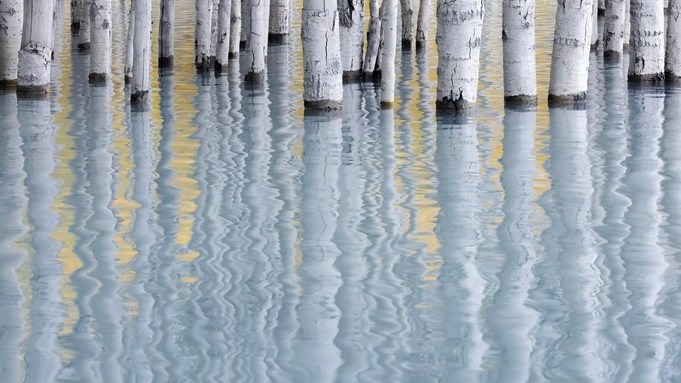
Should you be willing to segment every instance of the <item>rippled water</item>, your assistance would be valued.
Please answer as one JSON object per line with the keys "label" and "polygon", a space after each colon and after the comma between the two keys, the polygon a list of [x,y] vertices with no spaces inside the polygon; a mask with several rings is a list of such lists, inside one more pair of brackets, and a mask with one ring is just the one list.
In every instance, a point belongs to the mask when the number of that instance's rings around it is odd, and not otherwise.
{"label": "rippled water", "polygon": [[[621,65],[606,65],[593,53],[588,110],[546,109],[544,101],[536,111],[504,110],[501,78],[500,5],[488,3],[478,110],[456,119],[434,117],[436,50],[398,55],[396,111],[380,111],[377,90],[372,84],[346,86],[343,118],[303,117],[300,42],[296,31],[287,47],[271,47],[268,61],[269,79],[264,89],[246,89],[241,82],[245,69],[235,62],[229,75],[197,77],[192,67],[192,2],[178,2],[178,48],[174,73],[153,73],[155,87],[149,112],[130,112],[121,81],[126,15],[123,1],[115,1],[114,83],[106,89],[87,86],[88,57],[74,51],[70,33],[60,28],[50,101],[18,100],[12,93],[0,96],[0,281],[0,382],[571,382],[681,382],[681,92],[676,88],[647,89],[627,88]],[[553,4],[538,3],[539,98],[545,100],[550,58]]]}

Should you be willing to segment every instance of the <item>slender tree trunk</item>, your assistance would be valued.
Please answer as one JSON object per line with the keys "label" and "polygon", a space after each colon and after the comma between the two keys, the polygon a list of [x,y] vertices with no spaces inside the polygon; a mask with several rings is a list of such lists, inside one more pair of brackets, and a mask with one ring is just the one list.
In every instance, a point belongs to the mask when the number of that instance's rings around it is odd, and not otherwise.
{"label": "slender tree trunk", "polygon": [[241,9],[241,21],[240,44],[240,49],[249,49],[250,45],[250,41],[251,25],[250,26],[251,20],[250,14],[251,10],[251,0],[242,0]]}
{"label": "slender tree trunk", "polygon": [[172,68],[174,63],[174,29],[175,7],[175,0],[161,0],[160,5],[159,43],[159,51],[158,64],[160,68]]}
{"label": "slender tree trunk", "polygon": [[364,0],[338,0],[338,7],[340,26],[341,57],[343,68],[343,81],[347,83],[359,81],[362,75],[362,64],[364,45]]}
{"label": "slender tree trunk", "polygon": [[196,39],[196,46],[195,63],[197,70],[202,72],[210,70],[210,53],[212,8],[213,0],[196,0],[196,23],[195,27]]}
{"label": "slender tree trunk", "polygon": [[373,81],[376,77],[376,64],[379,53],[381,40],[381,26],[382,22],[378,0],[370,0],[370,17],[366,55],[363,64],[363,76],[365,81]]}
{"label": "slender tree trunk", "polygon": [[556,15],[556,24],[554,38],[548,99],[550,104],[580,105],[585,102],[587,89],[591,30],[592,26],[593,0],[559,0]]}
{"label": "slender tree trunk", "polygon": [[666,45],[665,68],[666,78],[672,82],[677,83],[681,83],[681,0],[670,0],[668,7],[667,29],[666,40]]}
{"label": "slender tree trunk", "polygon": [[475,108],[477,97],[477,91],[479,68],[479,59],[484,11],[483,0],[460,0],[456,1],[438,0],[437,17],[438,31],[436,37],[438,49],[438,81],[436,106],[438,110],[447,111],[445,110],[456,111]]}
{"label": "slender tree trunk", "polygon": [[272,45],[280,45],[285,43],[289,33],[289,21],[288,17],[290,9],[290,0],[273,0],[270,5],[269,24],[269,32],[268,43]]}
{"label": "slender tree trunk", "polygon": [[428,41],[428,28],[430,21],[432,10],[431,4],[431,0],[420,0],[420,6],[418,16],[417,24],[416,39],[416,49],[418,50],[426,48]]}
{"label": "slender tree trunk", "polygon": [[631,24],[631,34],[628,76],[629,82],[650,83],[659,83],[664,80],[665,60],[664,21],[664,5],[663,0],[631,0],[630,4]]}
{"label": "slender tree trunk", "polygon": [[210,45],[209,56],[209,61],[214,64],[217,51],[218,31],[219,27],[218,22],[218,10],[221,0],[212,0],[211,15]]}
{"label": "slender tree trunk", "polygon": [[535,0],[503,0],[502,30],[503,50],[504,97],[506,104],[529,105],[537,105],[537,100],[535,42]]}
{"label": "slender tree trunk", "polygon": [[241,11],[242,1],[240,0],[232,0],[231,3],[230,35],[229,44],[229,57],[234,58],[238,57],[239,51],[240,40],[242,25]]}
{"label": "slender tree trunk", "polygon": [[621,61],[624,47],[624,26],[626,5],[624,0],[606,0],[606,7],[604,33],[604,59],[611,61]]}
{"label": "slender tree trunk", "polygon": [[221,0],[218,9],[218,39],[217,43],[215,67],[217,71],[226,71],[228,67],[230,42],[231,22],[231,17],[232,1],[228,0]]}
{"label": "slender tree trunk", "polygon": [[13,89],[17,87],[18,65],[18,53],[22,45],[22,36],[24,5],[24,0],[2,0],[0,3],[0,89]]}
{"label": "slender tree trunk", "polygon": [[269,15],[268,9],[266,9],[266,2],[263,0],[251,0],[250,23],[250,40],[249,54],[251,57],[249,68],[246,75],[245,82],[252,84],[260,84],[264,83],[265,77],[265,71],[267,51],[267,39],[268,33],[266,19]]}
{"label": "slender tree trunk", "polygon": [[129,14],[129,18],[127,35],[126,48],[126,54],[124,72],[124,76],[125,84],[130,84],[132,80],[133,72],[134,42],[135,17],[135,13],[134,9],[136,0],[132,0]]}
{"label": "slender tree trunk", "polygon": [[50,88],[50,78],[52,55],[52,29],[54,0],[24,0],[24,15],[21,45],[18,55],[18,67],[17,94],[47,95]]}
{"label": "slender tree trunk", "polygon": [[597,18],[598,10],[598,4],[595,0],[593,1],[592,22],[591,40],[590,47],[591,51],[596,51],[600,43],[599,39],[598,22],[598,16]]}
{"label": "slender tree trunk", "polygon": [[384,47],[382,53],[383,57],[382,61],[384,64],[382,68],[381,85],[381,109],[392,109],[394,104],[395,84],[395,61],[397,41],[397,26],[398,0],[383,0],[385,10],[382,23],[384,27],[383,35]]}
{"label": "slender tree trunk", "polygon": [[82,5],[82,0],[71,0],[71,31],[74,32],[79,30],[80,26],[81,15]]}
{"label": "slender tree trunk", "polygon": [[134,52],[133,57],[133,73],[131,85],[131,104],[146,104],[148,101],[150,86],[150,80],[151,40],[150,36],[151,32],[151,0],[134,0],[134,37],[133,48]]}
{"label": "slender tree trunk", "polygon": [[342,66],[340,54],[340,46],[338,26],[337,4],[335,0],[304,0],[302,15],[302,36],[304,71],[304,104],[306,109],[311,110],[338,111],[342,109],[343,90],[342,81]]}
{"label": "slender tree trunk", "polygon": [[412,45],[413,33],[414,28],[413,24],[413,7],[412,0],[400,0],[401,6],[402,37],[402,49],[410,49]]}
{"label": "slender tree trunk", "polygon": [[82,2],[80,22],[79,31],[79,41],[77,49],[81,51],[87,51],[90,49],[91,39],[91,35],[90,14],[91,4],[92,0],[83,0]]}
{"label": "slender tree trunk", "polygon": [[91,12],[90,16],[91,34],[90,67],[89,82],[95,84],[101,85],[107,83],[110,77],[111,71],[111,41],[112,35],[111,27],[112,23],[111,16],[112,13],[110,0],[92,0]]}
{"label": "slender tree trunk", "polygon": [[630,0],[625,0],[625,15],[624,22],[623,45],[623,51],[624,49],[628,50],[630,43],[631,34],[630,36],[631,27],[630,6]]}

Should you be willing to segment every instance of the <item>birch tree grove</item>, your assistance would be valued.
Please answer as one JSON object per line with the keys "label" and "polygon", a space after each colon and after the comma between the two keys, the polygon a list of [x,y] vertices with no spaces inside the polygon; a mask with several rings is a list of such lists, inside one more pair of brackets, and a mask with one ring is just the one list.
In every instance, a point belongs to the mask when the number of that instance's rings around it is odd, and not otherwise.
{"label": "birch tree grove", "polygon": [[506,103],[525,105],[537,105],[535,38],[535,0],[503,0],[502,29],[503,53],[504,97]]}
{"label": "birch tree grove", "polygon": [[0,3],[0,89],[15,88],[17,84],[18,68],[18,54],[21,44],[23,22],[24,4],[23,0],[2,0]]}
{"label": "birch tree grove", "polygon": [[110,0],[92,0],[90,17],[91,37],[90,71],[89,78],[90,83],[101,85],[106,83],[110,77],[111,69],[111,40],[112,36],[111,32],[111,15],[112,13]]}
{"label": "birch tree grove", "polygon": [[548,97],[549,103],[573,105],[585,102],[587,89],[591,32],[592,32],[592,18],[593,0],[559,0],[556,12],[556,20]]}
{"label": "birch tree grove", "polygon": [[24,9],[23,30],[20,49],[18,55],[18,68],[17,93],[47,94],[49,90],[52,53],[52,29],[54,0],[24,0]]}
{"label": "birch tree grove", "polygon": [[437,24],[438,28],[436,39],[438,50],[438,65],[437,70],[438,78],[436,106],[438,110],[449,110],[456,111],[474,108],[477,98],[477,92],[479,69],[479,60],[484,9],[483,0],[438,0],[437,11]]}
{"label": "birch tree grove", "polygon": [[161,0],[160,5],[159,43],[159,50],[158,65],[162,68],[172,68],[174,61],[174,29],[175,7],[175,0]]}
{"label": "birch tree grove", "polygon": [[289,34],[289,24],[290,0],[271,0],[270,4],[269,21],[269,31],[268,44],[280,45],[285,43],[286,39]]}
{"label": "birch tree grove", "polygon": [[668,12],[666,42],[665,69],[665,75],[667,80],[676,83],[681,83],[681,0],[670,0],[668,6]]}
{"label": "birch tree grove", "polygon": [[604,32],[604,59],[611,61],[621,61],[624,45],[624,26],[626,5],[624,0],[606,0]]}
{"label": "birch tree grove", "polygon": [[631,27],[628,78],[629,82],[654,83],[659,83],[664,80],[665,60],[664,19],[664,0],[630,0]]}
{"label": "birch tree grove", "polygon": [[364,49],[364,0],[338,0],[338,11],[340,26],[340,33],[341,55],[343,70],[343,81],[347,83],[361,80]]}
{"label": "birch tree grove", "polygon": [[384,46],[382,53],[383,57],[382,61],[384,65],[382,69],[381,84],[381,109],[392,109],[394,104],[395,84],[395,62],[397,39],[397,26],[398,0],[383,0],[384,11],[385,9],[383,20],[384,32],[383,36]]}

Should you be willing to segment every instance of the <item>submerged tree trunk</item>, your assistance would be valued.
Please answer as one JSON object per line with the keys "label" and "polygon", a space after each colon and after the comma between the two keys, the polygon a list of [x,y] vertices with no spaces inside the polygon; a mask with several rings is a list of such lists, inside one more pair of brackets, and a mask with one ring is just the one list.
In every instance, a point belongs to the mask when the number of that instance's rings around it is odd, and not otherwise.
{"label": "submerged tree trunk", "polygon": [[212,0],[211,15],[210,45],[209,54],[209,60],[211,63],[215,63],[216,51],[217,53],[218,30],[218,10],[221,0]]}
{"label": "submerged tree trunk", "polygon": [[592,9],[592,24],[591,39],[590,48],[592,51],[596,51],[600,43],[599,39],[598,22],[598,16],[597,18],[598,10],[598,6],[597,1],[593,1]]}
{"label": "submerged tree trunk", "polygon": [[363,76],[365,81],[373,81],[376,77],[376,65],[379,53],[382,36],[381,35],[382,25],[380,10],[378,0],[370,0],[370,17],[367,46],[366,54],[363,63]]}
{"label": "submerged tree trunk", "polygon": [[624,21],[623,44],[623,50],[629,48],[630,44],[630,37],[631,25],[630,18],[631,20],[630,13],[630,0],[625,0],[625,16]]}
{"label": "submerged tree trunk", "polygon": [[527,105],[537,105],[537,100],[535,42],[535,0],[503,0],[502,30],[503,50],[504,97],[506,104]]}
{"label": "submerged tree trunk", "polygon": [[421,0],[420,5],[418,16],[417,24],[416,39],[416,50],[424,49],[427,45],[428,41],[428,28],[432,11],[431,6],[431,0]]}
{"label": "submerged tree trunk", "polygon": [[54,0],[24,0],[24,12],[23,29],[20,49],[18,55],[18,67],[17,94],[47,95],[50,88],[50,76],[52,56],[52,29]]}
{"label": "submerged tree trunk", "polygon": [[251,0],[250,21],[250,33],[248,54],[250,55],[250,63],[245,80],[248,83],[256,85],[263,84],[265,80],[265,71],[267,51],[267,40],[268,32],[267,28],[266,17],[269,13],[266,7],[266,2],[263,0]]}
{"label": "submerged tree trunk", "polygon": [[196,41],[195,65],[198,71],[205,72],[210,71],[210,55],[211,33],[211,24],[213,0],[196,0],[196,23],[195,25]]}
{"label": "submerged tree trunk", "polygon": [[228,66],[230,42],[231,20],[230,22],[231,16],[232,0],[221,0],[218,9],[218,37],[216,51],[215,69],[219,71],[226,71]]}
{"label": "submerged tree trunk", "polygon": [[110,0],[92,0],[90,17],[91,35],[90,65],[89,82],[100,85],[108,82],[111,72],[111,37],[112,39],[111,28],[112,23],[111,16],[112,13]]}
{"label": "submerged tree trunk", "polygon": [[591,30],[592,24],[593,0],[559,0],[556,12],[556,23],[554,39],[548,99],[550,104],[579,105],[585,102],[587,89]]}
{"label": "submerged tree trunk", "polygon": [[241,31],[242,18],[241,17],[241,0],[231,0],[231,10],[230,27],[229,50],[229,58],[235,58],[238,56],[239,50]]}
{"label": "submerged tree trunk", "polygon": [[383,22],[384,30],[383,35],[384,47],[382,53],[383,56],[382,61],[384,64],[382,68],[381,85],[381,108],[386,109],[392,109],[394,104],[395,84],[395,62],[397,39],[397,28],[398,0],[384,0],[384,11]]}
{"label": "submerged tree trunk", "polygon": [[90,13],[91,5],[92,0],[83,0],[82,2],[80,22],[79,31],[79,37],[77,49],[81,51],[87,51],[90,49],[91,37]]}
{"label": "submerged tree trunk", "polygon": [[631,0],[630,4],[631,24],[631,32],[628,77],[629,82],[650,83],[658,83],[664,80],[665,60],[664,19],[664,5],[663,0]]}
{"label": "submerged tree trunk", "polygon": [[624,47],[624,26],[626,5],[624,0],[607,0],[606,3],[604,33],[604,59],[611,61],[621,61]]}
{"label": "submerged tree trunk", "polygon": [[126,44],[126,52],[124,72],[124,81],[126,85],[132,82],[133,69],[134,43],[135,13],[134,9],[136,0],[132,0],[130,9]]}
{"label": "submerged tree trunk", "polygon": [[669,0],[668,10],[666,44],[665,69],[666,78],[672,82],[677,83],[681,83],[681,0]]}
{"label": "submerged tree trunk", "polygon": [[71,0],[70,5],[71,3],[71,14],[70,12],[71,20],[71,31],[74,32],[79,30],[80,26],[81,14],[82,4],[82,0]]}
{"label": "submerged tree trunk", "polygon": [[133,67],[133,73],[131,85],[131,94],[130,98],[131,104],[144,104],[148,102],[150,86],[150,60],[151,40],[150,36],[151,32],[151,0],[134,0],[134,16]]}
{"label": "submerged tree trunk", "polygon": [[2,0],[0,3],[0,89],[13,89],[17,87],[18,65],[18,53],[21,48],[24,6],[24,0]]}
{"label": "submerged tree trunk", "polygon": [[402,35],[402,41],[401,41],[403,49],[410,49],[412,44],[413,34],[413,7],[412,0],[400,0],[401,4],[400,8],[401,8]]}
{"label": "submerged tree trunk", "polygon": [[341,56],[343,68],[343,81],[347,83],[361,80],[362,70],[362,64],[364,44],[364,0],[338,0],[338,6],[340,29]]}
{"label": "submerged tree trunk", "polygon": [[161,0],[160,5],[159,43],[159,50],[158,65],[162,68],[169,68],[173,67],[174,61],[174,28],[175,6],[175,0]]}
{"label": "submerged tree trunk", "polygon": [[289,33],[289,21],[288,17],[290,9],[290,0],[274,0],[270,3],[269,24],[269,32],[268,43],[272,45],[280,45],[285,43]]}
{"label": "submerged tree trunk", "polygon": [[302,36],[304,71],[304,107],[309,110],[338,111],[342,109],[343,90],[342,81],[342,66],[340,54],[340,48],[337,7],[336,0],[304,0],[302,14]]}
{"label": "submerged tree trunk", "polygon": [[436,39],[438,50],[438,66],[437,70],[438,78],[436,109],[444,111],[456,111],[474,108],[477,98],[477,91],[479,68],[479,61],[482,27],[484,15],[484,6],[482,0],[460,0],[456,1],[438,0],[437,13],[437,22],[438,28]]}
{"label": "submerged tree trunk", "polygon": [[241,21],[240,44],[240,49],[248,49],[250,46],[250,42],[251,24],[250,26],[251,20],[250,14],[251,10],[251,0],[241,0]]}

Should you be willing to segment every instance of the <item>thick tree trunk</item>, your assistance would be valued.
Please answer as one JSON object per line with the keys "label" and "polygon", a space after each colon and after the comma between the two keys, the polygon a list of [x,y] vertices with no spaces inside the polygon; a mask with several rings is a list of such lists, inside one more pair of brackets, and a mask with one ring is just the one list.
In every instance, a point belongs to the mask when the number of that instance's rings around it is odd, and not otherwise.
{"label": "thick tree trunk", "polygon": [[338,6],[340,29],[341,56],[343,68],[343,80],[345,83],[360,81],[362,73],[362,64],[364,45],[364,0],[338,0]]}
{"label": "thick tree trunk", "polygon": [[265,71],[267,51],[267,39],[268,33],[266,19],[269,15],[269,11],[266,8],[266,1],[262,0],[252,0],[251,4],[250,19],[251,35],[249,39],[250,44],[249,48],[250,62],[249,68],[246,75],[245,82],[256,85],[264,83],[265,77]]}
{"label": "thick tree trunk", "polygon": [[428,28],[430,21],[432,10],[431,4],[431,0],[421,0],[420,5],[418,16],[417,24],[416,39],[416,50],[424,49],[427,45],[428,41]]}
{"label": "thick tree trunk", "polygon": [[456,111],[475,108],[479,70],[479,60],[484,9],[483,0],[460,0],[456,1],[438,0],[437,13],[437,19],[438,31],[436,37],[438,49],[438,80],[436,108],[442,111]]}
{"label": "thick tree trunk", "polygon": [[79,38],[78,42],[77,49],[81,51],[87,51],[90,49],[91,37],[90,12],[92,0],[83,0],[82,2],[79,31]]}
{"label": "thick tree trunk", "polygon": [[71,3],[71,31],[74,32],[79,30],[80,26],[81,14],[82,4],[82,0],[71,0],[70,5]]}
{"label": "thick tree trunk", "polygon": [[309,110],[338,111],[342,109],[343,90],[342,81],[342,66],[340,54],[340,48],[337,6],[336,0],[304,0],[302,15],[302,36],[304,71],[304,107]]}
{"label": "thick tree trunk", "polygon": [[231,11],[230,28],[229,51],[229,58],[235,58],[238,56],[239,52],[240,39],[242,26],[241,9],[241,0],[231,0]]}
{"label": "thick tree trunk", "polygon": [[269,32],[268,43],[272,45],[280,45],[285,43],[288,35],[289,35],[289,21],[288,17],[290,9],[290,0],[273,0],[270,5],[269,24]]}
{"label": "thick tree trunk", "polygon": [[395,84],[395,60],[397,41],[397,26],[398,0],[383,0],[384,7],[383,24],[384,27],[383,36],[384,45],[382,53],[383,56],[382,61],[384,64],[382,68],[381,85],[381,109],[392,109],[394,104]]}
{"label": "thick tree trunk", "polygon": [[624,26],[626,5],[624,0],[607,0],[606,3],[604,33],[604,59],[611,61],[621,61],[624,47]]}
{"label": "thick tree trunk", "polygon": [[412,0],[400,0],[402,31],[402,49],[410,49],[412,44],[414,26],[413,25],[413,7]]}
{"label": "thick tree trunk", "polygon": [[630,0],[631,32],[628,77],[629,82],[650,83],[659,83],[664,80],[665,60],[664,21],[664,5],[663,0]]}
{"label": "thick tree trunk", "polygon": [[110,77],[111,71],[111,42],[112,34],[111,27],[112,23],[111,16],[112,13],[110,0],[92,0],[90,17],[91,35],[90,66],[89,83],[100,85],[107,83]]}
{"label": "thick tree trunk", "polygon": [[363,76],[365,81],[370,81],[375,79],[377,58],[379,53],[381,40],[381,24],[382,24],[378,0],[370,0],[370,17],[367,46],[366,54],[363,63]]}
{"label": "thick tree trunk", "polygon": [[175,6],[175,0],[161,0],[160,5],[159,43],[159,50],[158,65],[162,68],[169,68],[173,67],[174,61],[174,28]]}
{"label": "thick tree trunk", "polygon": [[2,0],[0,3],[0,89],[13,89],[17,87],[18,65],[18,53],[21,47],[23,22],[24,4],[24,0]]}
{"label": "thick tree trunk", "polygon": [[134,44],[135,13],[134,9],[135,5],[134,5],[137,0],[133,0],[130,6],[128,27],[126,45],[126,52],[124,72],[124,78],[125,84],[129,84],[132,80],[133,70]]}
{"label": "thick tree trunk", "polygon": [[535,42],[535,0],[503,0],[502,30],[503,50],[504,97],[506,104],[537,105],[537,100]]}
{"label": "thick tree trunk", "polygon": [[226,71],[228,66],[230,42],[231,20],[231,16],[232,0],[221,0],[218,9],[218,35],[215,66],[216,70],[221,71]]}
{"label": "thick tree trunk", "polygon": [[559,0],[556,15],[556,24],[554,38],[548,99],[550,104],[580,105],[585,102],[587,89],[591,30],[592,24],[593,0]]}
{"label": "thick tree trunk", "polygon": [[211,33],[211,24],[213,0],[196,0],[196,22],[195,26],[196,40],[195,64],[198,71],[205,72],[210,70],[210,55]]}
{"label": "thick tree trunk", "polygon": [[150,37],[151,31],[151,0],[134,0],[134,18],[133,65],[133,73],[131,85],[131,98],[130,100],[132,104],[144,104],[148,102],[150,86],[150,61],[151,41]]}
{"label": "thick tree trunk", "polygon": [[666,78],[672,82],[677,83],[681,83],[681,0],[670,0],[668,8],[666,43],[665,70]]}
{"label": "thick tree trunk", "polygon": [[23,29],[20,49],[18,55],[18,67],[17,90],[18,94],[48,95],[49,90],[52,55],[52,29],[54,0],[24,0],[24,12]]}

